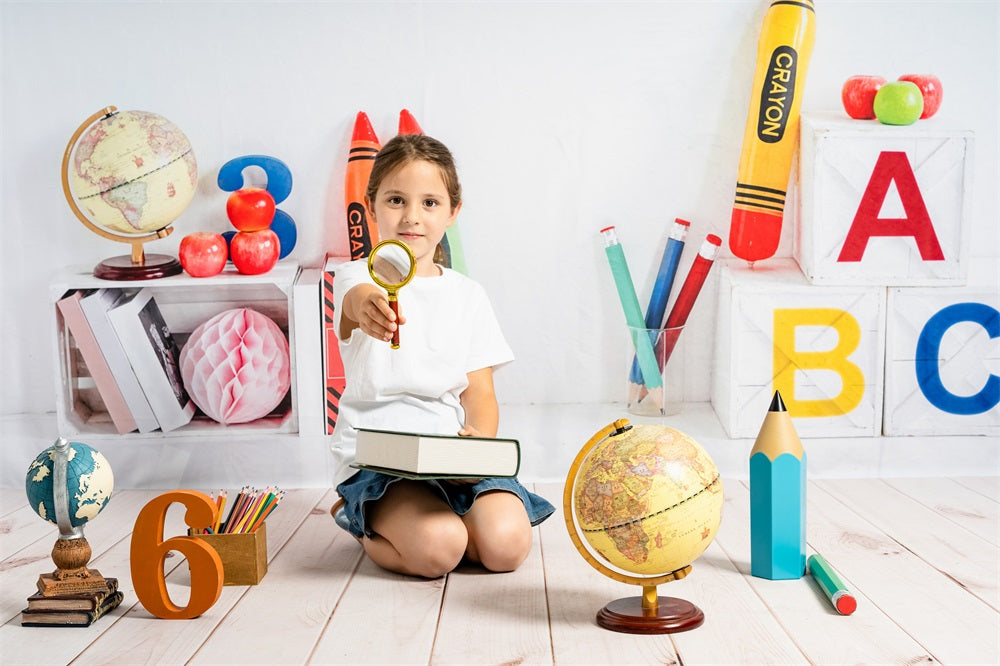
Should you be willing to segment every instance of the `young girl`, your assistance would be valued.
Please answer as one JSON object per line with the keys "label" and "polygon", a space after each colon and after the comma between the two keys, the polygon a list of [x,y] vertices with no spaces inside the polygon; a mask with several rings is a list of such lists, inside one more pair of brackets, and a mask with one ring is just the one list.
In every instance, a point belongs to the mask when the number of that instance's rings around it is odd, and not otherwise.
{"label": "young girl", "polygon": [[[513,359],[484,290],[475,281],[435,263],[435,249],[461,209],[461,188],[450,151],[437,140],[421,135],[400,135],[388,142],[376,156],[365,198],[383,239],[398,239],[410,247],[416,258],[416,277],[399,292],[399,319],[390,311],[386,292],[372,282],[364,259],[338,267],[334,284],[335,323],[347,379],[334,434],[334,451],[341,465],[337,489],[342,499],[331,509],[339,524],[360,540],[367,554],[381,567],[401,573],[433,578],[449,573],[464,557],[492,571],[511,571],[520,565],[531,548],[532,528],[555,510],[546,500],[527,491],[516,479],[494,478],[458,482],[412,481],[371,471],[351,469],[357,427],[493,438],[498,432],[498,406],[494,391],[493,369]],[[400,327],[400,348],[391,350],[389,342],[396,327]]]}

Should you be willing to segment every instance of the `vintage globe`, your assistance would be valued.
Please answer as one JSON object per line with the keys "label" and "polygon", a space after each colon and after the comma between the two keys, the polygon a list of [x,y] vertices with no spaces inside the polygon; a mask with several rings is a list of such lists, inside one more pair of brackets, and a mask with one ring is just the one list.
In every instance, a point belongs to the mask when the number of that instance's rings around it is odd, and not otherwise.
{"label": "vintage globe", "polygon": [[[65,477],[68,501],[68,517],[73,528],[80,527],[97,516],[106,505],[112,495],[114,484],[113,474],[109,463],[101,453],[86,444],[78,442],[69,442],[66,451],[67,456]],[[30,465],[26,475],[25,488],[30,505],[39,516],[52,523],[57,524],[54,487],[57,444],[40,453]]]}
{"label": "vintage globe", "polygon": [[[571,494],[576,530],[601,557],[616,568],[637,576],[659,576],[683,569],[696,560],[712,542],[720,525],[723,500],[723,488],[717,467],[709,455],[693,438],[678,430],[660,424],[619,425],[588,451],[581,451],[573,478],[567,480],[567,494]],[[643,578],[616,577],[622,580],[643,585]],[[567,518],[571,533],[575,528]]]}
{"label": "vintage globe", "polygon": [[170,121],[158,114],[142,111],[110,112],[86,128],[69,150],[75,150],[70,171],[74,198],[93,223],[112,231],[128,235],[156,232],[170,225],[185,209],[193,198],[197,184],[197,165],[191,145],[184,133]]}

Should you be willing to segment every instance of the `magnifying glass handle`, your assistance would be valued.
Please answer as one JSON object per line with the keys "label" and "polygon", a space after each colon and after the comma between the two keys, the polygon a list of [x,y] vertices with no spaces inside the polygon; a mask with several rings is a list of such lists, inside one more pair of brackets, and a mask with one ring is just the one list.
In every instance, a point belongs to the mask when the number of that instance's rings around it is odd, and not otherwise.
{"label": "magnifying glass handle", "polygon": [[392,297],[388,303],[389,306],[395,316],[397,326],[392,335],[391,342],[391,349],[399,349],[399,333],[398,318],[399,320],[398,301]]}

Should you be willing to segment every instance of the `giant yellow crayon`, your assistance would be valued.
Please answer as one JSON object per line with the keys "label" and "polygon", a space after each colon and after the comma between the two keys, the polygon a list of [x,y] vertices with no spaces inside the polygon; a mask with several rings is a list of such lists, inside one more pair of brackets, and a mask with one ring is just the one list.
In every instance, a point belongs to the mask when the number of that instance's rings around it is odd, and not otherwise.
{"label": "giant yellow crayon", "polygon": [[799,114],[804,84],[815,36],[815,14],[812,0],[773,0],[765,16],[758,44],[758,51],[750,104],[738,173],[734,205],[732,213],[729,246],[734,255],[751,262],[772,257],[779,244],[786,193],[793,155],[799,133]]}
{"label": "giant yellow crayon", "polygon": [[751,574],[758,577],[775,580],[802,578],[805,572],[806,494],[806,454],[779,393],[775,392],[750,456]]}

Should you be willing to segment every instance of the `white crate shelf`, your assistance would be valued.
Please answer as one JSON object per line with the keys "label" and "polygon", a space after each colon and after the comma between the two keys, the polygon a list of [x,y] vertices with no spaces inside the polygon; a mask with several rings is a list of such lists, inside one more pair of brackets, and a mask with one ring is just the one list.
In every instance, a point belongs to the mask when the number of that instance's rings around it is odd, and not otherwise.
{"label": "white crate shelf", "polygon": [[260,275],[242,275],[230,266],[217,276],[206,278],[192,278],[185,273],[161,279],[132,281],[109,281],[94,277],[89,267],[70,268],[56,276],[50,284],[49,297],[54,334],[57,399],[56,410],[57,424],[61,434],[103,437],[123,437],[117,434],[84,363],[56,305],[57,301],[68,292],[79,289],[113,288],[135,290],[145,287],[150,289],[179,347],[183,346],[192,331],[210,317],[232,308],[249,307],[272,319],[288,337],[291,357],[291,387],[289,393],[278,407],[266,416],[248,423],[227,425],[219,423],[198,412],[189,424],[170,432],[130,433],[124,437],[226,436],[298,433],[298,386],[296,364],[293,288],[300,273],[298,264],[283,262],[267,273]]}

